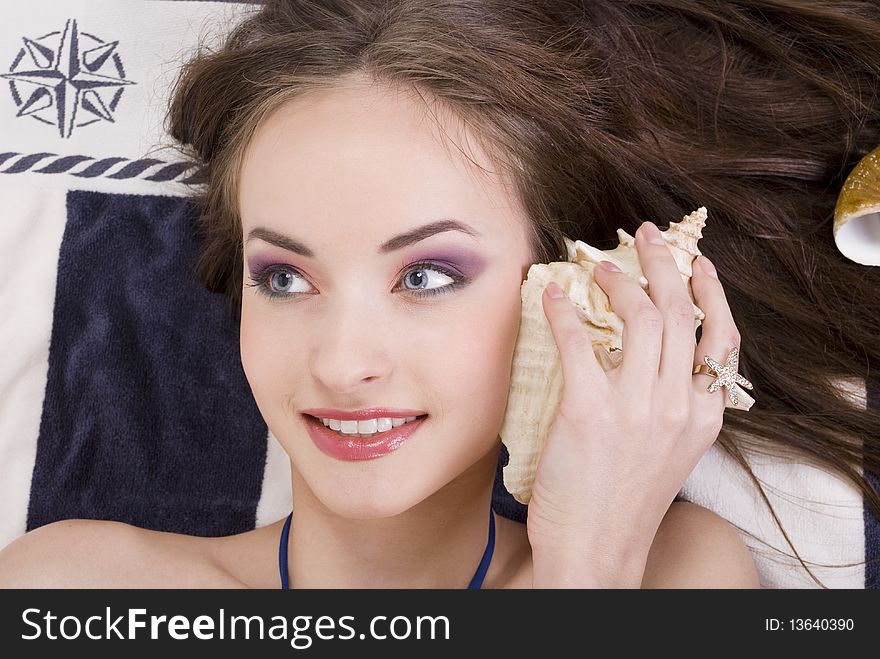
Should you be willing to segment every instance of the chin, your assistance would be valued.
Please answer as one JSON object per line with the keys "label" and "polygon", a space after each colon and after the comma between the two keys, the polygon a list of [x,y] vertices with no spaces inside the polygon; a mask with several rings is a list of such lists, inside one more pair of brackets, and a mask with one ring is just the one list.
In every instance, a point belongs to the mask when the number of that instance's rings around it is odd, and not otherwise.
{"label": "chin", "polygon": [[334,474],[323,472],[309,485],[313,496],[331,512],[346,519],[373,520],[393,517],[402,514],[419,503],[431,494],[426,482],[414,483],[412,474],[408,478],[390,477],[388,473],[376,474],[376,478],[352,477],[346,478],[338,472]]}
{"label": "chin", "polygon": [[341,517],[349,519],[366,520],[376,520],[394,517],[403,513],[418,503],[411,500],[404,500],[399,493],[385,498],[374,497],[370,498],[362,498],[355,501],[348,499],[339,500],[337,496],[330,500],[322,500],[325,506]]}

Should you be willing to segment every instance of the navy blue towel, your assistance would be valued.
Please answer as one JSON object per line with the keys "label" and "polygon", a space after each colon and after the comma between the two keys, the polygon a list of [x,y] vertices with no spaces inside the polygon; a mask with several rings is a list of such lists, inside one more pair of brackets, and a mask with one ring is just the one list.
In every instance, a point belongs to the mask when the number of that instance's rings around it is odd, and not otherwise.
{"label": "navy blue towel", "polygon": [[28,529],[66,518],[114,519],[147,528],[199,535],[226,535],[254,528],[266,457],[267,428],[250,393],[239,358],[237,329],[224,319],[223,299],[198,285],[193,273],[196,250],[193,207],[180,197],[110,194],[91,191],[70,191],[67,200],[68,216],[59,258],[48,376],[28,513]]}

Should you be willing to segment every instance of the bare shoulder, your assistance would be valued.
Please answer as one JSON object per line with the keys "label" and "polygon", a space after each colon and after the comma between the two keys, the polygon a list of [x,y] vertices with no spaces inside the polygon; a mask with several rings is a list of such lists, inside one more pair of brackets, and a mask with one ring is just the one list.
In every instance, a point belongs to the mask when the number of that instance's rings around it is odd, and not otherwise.
{"label": "bare shoulder", "polygon": [[726,520],[712,511],[693,503],[681,501],[671,505],[659,527],[650,550],[642,583],[642,588],[760,588],[758,574],[749,550],[740,537],[738,530]]}
{"label": "bare shoulder", "polygon": [[242,587],[239,583],[220,566],[216,558],[215,539],[149,530],[119,522],[90,520],[63,520],[37,528],[18,538],[0,551],[0,588],[181,588]]}

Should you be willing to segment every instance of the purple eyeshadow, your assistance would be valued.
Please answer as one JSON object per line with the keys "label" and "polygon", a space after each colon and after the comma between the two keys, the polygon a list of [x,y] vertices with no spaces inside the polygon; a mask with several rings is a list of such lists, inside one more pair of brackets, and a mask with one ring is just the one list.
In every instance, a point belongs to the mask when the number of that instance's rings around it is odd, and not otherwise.
{"label": "purple eyeshadow", "polygon": [[267,267],[276,264],[282,264],[282,261],[267,255],[259,255],[247,259],[248,269],[251,276],[255,276]]}
{"label": "purple eyeshadow", "polygon": [[[450,248],[440,248],[413,254],[407,261],[413,263],[419,261],[433,261],[450,265],[467,278],[472,278],[484,268],[485,258],[467,250]],[[254,276],[270,265],[280,264],[287,265],[284,260],[261,254],[247,258],[247,265],[250,275]]]}
{"label": "purple eyeshadow", "polygon": [[447,248],[441,248],[414,254],[408,261],[412,262],[423,261],[432,261],[442,263],[446,263],[458,270],[462,275],[470,279],[482,270],[485,264],[485,260],[476,254],[466,250]]}

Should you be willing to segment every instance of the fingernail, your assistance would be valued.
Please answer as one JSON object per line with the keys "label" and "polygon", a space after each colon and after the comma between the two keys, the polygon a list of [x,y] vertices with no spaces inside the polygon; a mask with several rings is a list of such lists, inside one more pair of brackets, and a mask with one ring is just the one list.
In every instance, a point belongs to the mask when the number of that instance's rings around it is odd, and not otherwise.
{"label": "fingernail", "polygon": [[610,261],[606,261],[599,262],[599,267],[609,271],[617,272],[621,272],[620,268]]}
{"label": "fingernail", "polygon": [[550,298],[561,298],[563,295],[563,291],[556,283],[551,281],[546,288],[547,293]]}
{"label": "fingernail", "polygon": [[644,238],[651,244],[664,244],[665,242],[658,227],[654,224],[650,222],[644,222],[640,228]]}
{"label": "fingernail", "polygon": [[717,271],[714,266],[704,255],[699,258],[699,263],[704,272],[716,279],[718,279]]}

